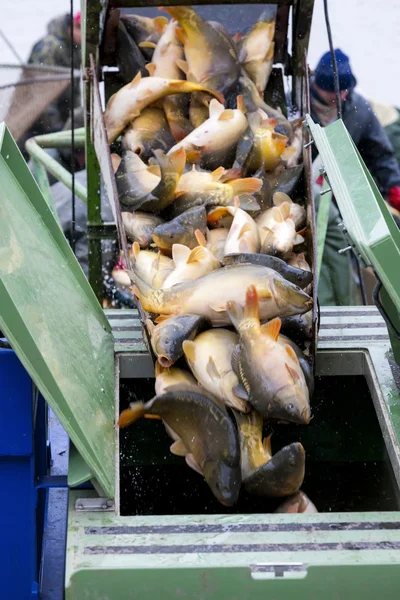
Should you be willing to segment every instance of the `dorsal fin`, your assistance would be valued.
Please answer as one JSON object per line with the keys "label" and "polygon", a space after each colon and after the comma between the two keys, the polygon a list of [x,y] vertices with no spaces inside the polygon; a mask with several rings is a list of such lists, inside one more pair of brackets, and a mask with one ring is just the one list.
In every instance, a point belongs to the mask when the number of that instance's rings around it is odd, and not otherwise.
{"label": "dorsal fin", "polygon": [[245,318],[251,318],[259,320],[259,307],[258,296],[256,288],[253,284],[247,290],[246,294],[246,298],[244,310],[244,314]]}
{"label": "dorsal fin", "polygon": [[154,49],[156,48],[156,44],[153,42],[147,41],[143,41],[138,44],[138,46],[141,48],[147,48]]}
{"label": "dorsal fin", "polygon": [[284,220],[288,219],[290,215],[291,207],[289,203],[285,202],[284,202],[280,205],[279,209]]}
{"label": "dorsal fin", "polygon": [[169,18],[162,16],[158,16],[153,18],[153,21],[157,32],[162,33],[169,22]]}
{"label": "dorsal fin", "polygon": [[[184,45],[185,43],[185,34],[182,28],[181,27],[177,27],[175,30],[175,33],[176,37],[181,44]],[[181,68],[180,66],[179,68]]]}
{"label": "dorsal fin", "polygon": [[153,76],[156,69],[156,64],[152,63],[148,63],[146,66],[146,70],[147,70],[150,76]]}
{"label": "dorsal fin", "polygon": [[202,232],[198,229],[195,232],[195,236],[199,246],[204,247],[208,246],[207,245],[207,242],[205,237]]}
{"label": "dorsal fin", "polygon": [[278,316],[267,323],[263,324],[261,328],[263,334],[266,335],[271,338],[275,341],[277,341],[281,327],[281,320]]}
{"label": "dorsal fin", "polygon": [[128,84],[129,88],[133,88],[139,85],[140,82],[142,78],[141,72],[139,71],[132,81]]}
{"label": "dorsal fin", "polygon": [[209,108],[209,116],[214,118],[222,114],[225,110],[224,105],[214,98],[210,101]]}
{"label": "dorsal fin", "polygon": [[219,115],[218,119],[219,121],[230,120],[234,118],[234,113],[233,109],[226,109]]}
{"label": "dorsal fin", "polygon": [[186,262],[190,254],[190,250],[188,247],[181,244],[173,244],[172,249],[172,258],[176,267],[177,267]]}
{"label": "dorsal fin", "polygon": [[196,356],[195,348],[196,346],[194,342],[190,340],[185,340],[182,345],[183,351],[187,360],[191,362],[195,362]]}
{"label": "dorsal fin", "polygon": [[275,206],[279,206],[286,202],[290,204],[294,203],[293,202],[289,196],[286,193],[282,192],[277,192],[273,194],[273,203]]}
{"label": "dorsal fin", "polygon": [[264,58],[264,62],[266,62],[273,59],[275,46],[274,42],[272,42]]}
{"label": "dorsal fin", "polygon": [[181,71],[187,75],[188,73],[189,69],[187,61],[186,61],[182,59],[178,59],[176,62],[176,64]]}
{"label": "dorsal fin", "polygon": [[238,95],[237,98],[237,110],[239,110],[244,114],[246,114],[247,111],[243,96],[242,95]]}
{"label": "dorsal fin", "polygon": [[276,207],[273,207],[272,210],[274,220],[278,222],[283,222],[284,219],[281,211],[280,208]]}
{"label": "dorsal fin", "polygon": [[138,242],[136,241],[135,241],[132,246],[132,248],[135,259],[137,259],[138,256],[140,252],[140,246]]}
{"label": "dorsal fin", "polygon": [[214,181],[218,181],[221,177],[226,171],[224,167],[221,166],[211,172],[211,176],[213,180]]}
{"label": "dorsal fin", "polygon": [[181,176],[184,170],[186,163],[186,152],[184,148],[182,147],[177,150],[173,153],[169,157],[174,168],[177,173]]}

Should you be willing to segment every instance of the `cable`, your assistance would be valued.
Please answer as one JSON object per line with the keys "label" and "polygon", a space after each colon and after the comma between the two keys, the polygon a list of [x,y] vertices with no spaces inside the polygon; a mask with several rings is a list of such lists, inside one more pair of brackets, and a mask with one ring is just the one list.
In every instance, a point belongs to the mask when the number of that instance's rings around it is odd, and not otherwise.
{"label": "cable", "polygon": [[338,118],[341,119],[342,117],[341,101],[340,96],[340,90],[338,72],[336,58],[333,45],[332,35],[329,18],[328,7],[328,0],[324,0],[324,7],[325,19],[328,37],[330,51],[333,68],[336,99],[337,110]]}
{"label": "cable", "polygon": [[71,60],[70,70],[71,88],[71,156],[72,194],[71,219],[71,239],[70,241],[72,250],[75,255],[75,238],[76,232],[75,209],[75,144],[74,121],[74,51],[73,28],[74,24],[73,15],[73,0],[70,0],[70,30],[71,52],[70,60]]}

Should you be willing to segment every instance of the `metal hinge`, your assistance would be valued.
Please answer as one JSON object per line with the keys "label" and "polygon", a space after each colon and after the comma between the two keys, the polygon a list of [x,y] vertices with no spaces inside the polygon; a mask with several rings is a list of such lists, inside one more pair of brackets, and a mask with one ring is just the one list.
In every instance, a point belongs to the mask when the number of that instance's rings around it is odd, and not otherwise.
{"label": "metal hinge", "polygon": [[307,565],[299,562],[283,563],[271,563],[267,562],[265,563],[258,563],[250,565],[251,574],[253,579],[282,578],[301,578],[306,576],[307,572]]}
{"label": "metal hinge", "polygon": [[114,501],[107,498],[96,497],[94,498],[78,498],[75,503],[75,510],[78,512],[113,512],[115,508]]}

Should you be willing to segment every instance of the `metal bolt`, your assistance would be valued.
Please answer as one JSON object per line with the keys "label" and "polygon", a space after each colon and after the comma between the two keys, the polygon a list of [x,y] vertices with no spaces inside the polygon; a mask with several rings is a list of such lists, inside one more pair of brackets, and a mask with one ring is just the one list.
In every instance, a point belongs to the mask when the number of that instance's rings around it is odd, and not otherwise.
{"label": "metal bolt", "polygon": [[107,507],[112,507],[113,505],[113,501],[109,499],[108,501],[107,499]]}
{"label": "metal bolt", "polygon": [[351,250],[352,250],[352,246],[350,244],[349,246],[342,249],[338,250],[338,254],[342,254],[347,252]]}
{"label": "metal bolt", "polygon": [[311,146],[314,142],[314,140],[311,140],[311,141],[304,145],[305,150],[306,149]]}
{"label": "metal bolt", "polygon": [[82,504],[78,504],[77,507],[77,509],[83,509],[83,505]]}
{"label": "metal bolt", "polygon": [[330,188],[327,189],[320,192],[320,196],[322,196],[330,192],[332,192],[332,189]]}

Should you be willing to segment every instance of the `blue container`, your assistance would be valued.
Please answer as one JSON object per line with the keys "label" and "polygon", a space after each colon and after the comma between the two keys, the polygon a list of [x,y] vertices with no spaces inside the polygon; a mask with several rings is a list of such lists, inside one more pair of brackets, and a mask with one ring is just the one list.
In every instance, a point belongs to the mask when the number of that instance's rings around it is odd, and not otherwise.
{"label": "blue container", "polygon": [[39,595],[38,578],[47,494],[45,490],[36,490],[35,483],[37,477],[42,475],[47,470],[46,443],[46,412],[44,402],[33,385],[32,381],[17,357],[13,350],[0,348],[0,497],[2,501],[0,512],[0,556],[1,598],[13,600],[37,599]]}

